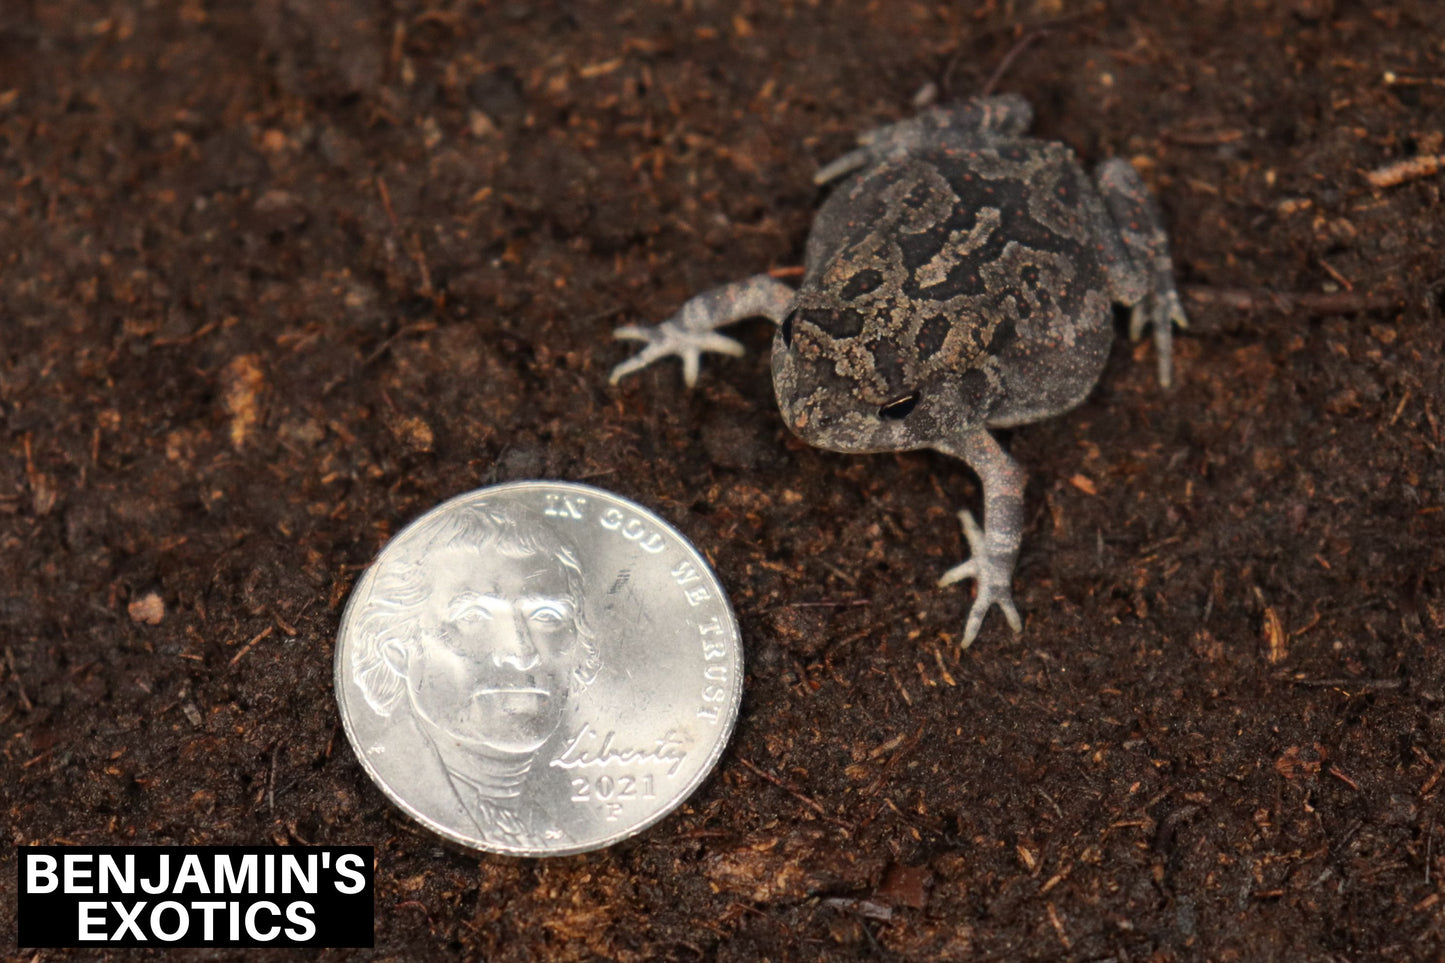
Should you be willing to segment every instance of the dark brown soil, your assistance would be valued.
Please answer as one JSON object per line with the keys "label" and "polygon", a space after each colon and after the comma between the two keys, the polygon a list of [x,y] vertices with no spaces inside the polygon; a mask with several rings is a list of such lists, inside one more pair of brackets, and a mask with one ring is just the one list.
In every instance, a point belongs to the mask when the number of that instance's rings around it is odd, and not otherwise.
{"label": "dark brown soil", "polygon": [[[495,2],[384,0],[14,0],[0,5],[0,805],[11,843],[348,843],[377,847],[376,951],[330,955],[413,960],[1437,959],[1445,951],[1445,442],[1445,178],[1426,159],[1445,153],[1445,58],[1438,2],[917,3]],[[958,644],[971,593],[932,584],[965,550],[953,511],[980,503],[977,481],[963,465],[929,453],[851,458],[811,450],[788,436],[771,400],[764,324],[744,328],[747,359],[712,359],[690,395],[671,363],[609,388],[616,324],[655,322],[704,286],[798,263],[817,195],[810,174],[865,128],[903,116],[927,80],[958,97],[977,91],[1032,24],[1054,25],[1016,59],[1000,86],[1032,98],[1039,131],[1096,158],[1129,156],[1161,196],[1194,324],[1178,345],[1178,387],[1158,389],[1150,348],[1117,350],[1099,388],[1076,413],[1011,433],[1011,450],[1030,471],[1028,527],[1015,587],[1026,630],[1016,639],[995,612],[971,650]],[[442,843],[401,816],[368,781],[341,735],[329,674],[340,608],[356,575],[391,532],[436,502],[483,483],[536,476],[588,481],[652,506],[698,543],[734,594],[749,661],[742,718],[730,751],[692,803],[640,838],[592,855],[537,862],[477,855]],[[14,901],[6,884],[0,932],[14,939]]]}

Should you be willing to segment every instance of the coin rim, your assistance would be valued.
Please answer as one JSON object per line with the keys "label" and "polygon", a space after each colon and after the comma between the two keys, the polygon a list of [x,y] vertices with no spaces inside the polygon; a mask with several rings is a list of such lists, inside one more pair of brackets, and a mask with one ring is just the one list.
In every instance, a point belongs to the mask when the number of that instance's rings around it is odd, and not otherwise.
{"label": "coin rim", "polygon": [[[740,628],[730,599],[720,578],[701,551],[677,528],[651,510],[623,496],[585,483],[554,480],[520,480],[484,487],[457,494],[420,515],[387,540],[352,587],[337,628],[333,667],[333,689],[344,732],[358,762],[376,786],[414,821],[445,838],[469,848],[498,855],[534,858],[573,855],[605,848],[632,837],[654,826],[690,799],[713,772],[730,741],[740,712],[744,671],[744,650]],[[343,697],[343,635],[385,552],[420,523],[451,508],[455,504],[481,496],[524,489],[547,489],[551,488],[598,495],[607,500],[620,502],[673,535],[688,554],[712,578],[735,639],[735,671],[731,680],[724,718],[719,723],[718,736],[710,752],[692,780],[666,806],[617,833],[592,842],[556,849],[502,849],[458,833],[419,813],[377,773],[358,742],[347,702]]]}

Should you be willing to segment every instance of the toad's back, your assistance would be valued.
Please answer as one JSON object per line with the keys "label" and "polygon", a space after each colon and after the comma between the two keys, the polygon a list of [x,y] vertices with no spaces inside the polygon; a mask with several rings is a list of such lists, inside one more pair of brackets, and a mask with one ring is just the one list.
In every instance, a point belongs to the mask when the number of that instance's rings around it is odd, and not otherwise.
{"label": "toad's back", "polygon": [[821,209],[808,243],[807,272],[799,293],[797,322],[823,337],[822,354],[835,360],[835,375],[871,385],[868,398],[891,398],[946,382],[965,407],[977,404],[979,421],[1018,423],[1071,406],[1085,395],[1097,378],[1112,339],[1109,285],[1097,225],[1108,220],[1104,205],[1070,149],[1055,142],[969,133],[942,137],[852,175],[832,193]]}

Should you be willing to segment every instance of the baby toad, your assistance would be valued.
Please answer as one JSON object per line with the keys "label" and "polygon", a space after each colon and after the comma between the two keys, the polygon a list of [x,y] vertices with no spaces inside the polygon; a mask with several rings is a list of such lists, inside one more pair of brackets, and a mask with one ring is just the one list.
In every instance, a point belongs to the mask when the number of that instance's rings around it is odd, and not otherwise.
{"label": "baby toad", "polygon": [[1025,136],[1033,111],[1022,97],[1005,94],[937,108],[862,136],[859,148],[820,170],[816,183],[838,182],[816,216],[806,247],[804,277],[797,291],[764,274],[695,295],[676,315],[654,328],[622,327],[616,336],[647,342],[639,353],[612,370],[612,383],[666,355],[681,356],[687,386],[695,384],[702,351],[739,355],[743,347],[715,329],[758,315],[777,323],[771,367],[778,405],[789,427],[805,441],[827,450],[861,453],[930,448],[965,460],[983,481],[984,527],[966,509],[958,512],[972,557],[942,575],[940,586],[972,578],[978,587],[962,643],[972,644],[990,607],[997,605],[1016,634],[1022,627],[1010,588],[1023,528],[1024,472],[989,433],[1063,413],[1081,402],[1099,379],[1113,339],[1112,302],[1131,308],[1130,335],[1136,339],[1152,324],[1160,384],[1170,385],[1172,325],[1185,323],[1160,217],[1138,174],[1122,159],[1104,161],[1090,180],[1068,146]]}

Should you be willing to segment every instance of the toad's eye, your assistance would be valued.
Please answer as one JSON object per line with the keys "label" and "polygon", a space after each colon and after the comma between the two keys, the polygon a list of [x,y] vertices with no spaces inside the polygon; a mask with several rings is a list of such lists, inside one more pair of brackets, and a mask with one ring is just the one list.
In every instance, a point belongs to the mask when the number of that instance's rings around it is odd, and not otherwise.
{"label": "toad's eye", "polygon": [[793,336],[793,328],[796,312],[790,312],[783,321],[781,327],[781,335],[785,348],[791,348]]}
{"label": "toad's eye", "polygon": [[880,418],[892,420],[901,420],[907,417],[914,409],[919,399],[919,393],[915,391],[882,406],[878,413]]}

